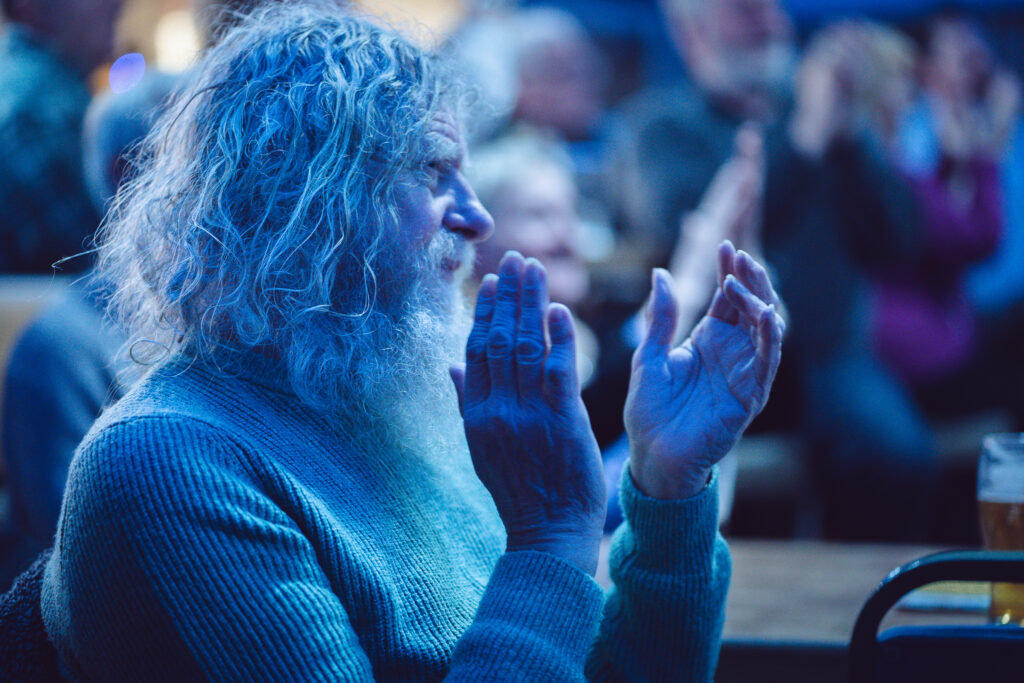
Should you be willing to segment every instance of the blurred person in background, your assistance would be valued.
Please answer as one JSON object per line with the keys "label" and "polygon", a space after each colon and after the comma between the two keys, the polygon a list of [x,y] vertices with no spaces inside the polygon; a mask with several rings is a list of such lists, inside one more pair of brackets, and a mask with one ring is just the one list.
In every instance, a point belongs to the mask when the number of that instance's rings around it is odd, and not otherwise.
{"label": "blurred person in background", "polygon": [[996,69],[978,36],[967,22],[943,19],[933,24],[924,67],[925,81],[936,93],[931,103],[942,143],[940,155],[933,167],[914,166],[912,159],[903,160],[904,127],[914,99],[918,65],[915,44],[892,29],[872,24],[850,24],[836,28],[858,44],[856,100],[866,125],[903,170],[918,202],[922,231],[920,256],[876,271],[872,339],[881,358],[911,390],[923,424],[938,419],[964,417],[983,410],[1000,409],[1012,419],[1014,429],[1024,429],[1024,401],[1018,388],[1024,383],[1024,357],[1017,348],[1024,329],[1019,315],[979,315],[967,291],[966,276],[972,267],[996,253],[1004,235],[1004,192],[1021,191],[1001,185],[1000,166],[1017,114],[1019,87],[1014,76]]}
{"label": "blurred person in background", "polygon": [[[192,0],[193,15],[199,39],[203,47],[208,48],[215,44],[223,34],[233,26],[242,17],[260,4],[279,2],[283,0]],[[347,0],[338,0],[339,5],[349,4]]]}
{"label": "blurred person in background", "polygon": [[471,136],[479,142],[501,138],[521,125],[558,137],[569,156],[577,190],[583,238],[581,248],[592,261],[607,256],[612,244],[610,217],[604,191],[613,122],[607,107],[608,68],[603,54],[580,21],[570,13],[551,7],[499,7],[474,13],[452,37],[447,48],[477,87],[478,99],[470,111]]}
{"label": "blurred person in background", "polygon": [[[6,521],[0,586],[6,586],[41,551],[52,544],[69,467],[74,451],[100,413],[119,399],[134,380],[136,374],[121,349],[127,338],[104,314],[109,287],[98,281],[91,271],[72,283],[56,302],[46,307],[24,330],[14,346],[6,368],[0,432],[2,436],[5,482],[10,502],[10,516]],[[85,180],[98,213],[104,214],[129,168],[131,149],[144,138],[178,80],[170,75],[150,74],[138,85],[125,93],[101,95],[92,102],[86,114],[83,133]]]}
{"label": "blurred person in background", "polygon": [[[68,470],[74,450],[100,413],[118,400],[137,378],[123,332],[104,316],[110,286],[98,281],[91,271],[74,282],[56,302],[46,307],[23,331],[13,349],[5,371],[0,432],[2,436],[5,482],[10,504],[8,516],[0,522],[0,587],[5,587],[41,551],[52,544]],[[137,85],[124,93],[105,93],[92,100],[84,119],[82,142],[84,183],[97,214],[102,216],[132,167],[134,149],[147,133],[184,75],[172,75],[150,70]],[[207,48],[227,29],[238,14],[252,8],[258,0],[208,0],[197,3],[196,26]],[[91,262],[85,255],[69,263]]]}
{"label": "blurred person in background", "polygon": [[471,114],[477,117],[475,134],[479,137],[497,137],[518,121],[538,129],[552,132],[570,144],[593,139],[601,128],[606,111],[607,69],[602,55],[582,24],[571,13],[552,7],[521,8],[500,6],[473,14],[448,41],[447,49],[481,91],[480,98]]}
{"label": "blurred person in background", "polygon": [[[715,169],[730,154],[737,129],[746,121],[757,121],[765,128],[763,207],[754,234],[775,275],[789,314],[791,351],[788,357],[791,393],[777,396],[767,411],[781,424],[792,424],[794,415],[811,446],[824,512],[824,534],[835,538],[924,539],[927,531],[936,478],[927,431],[920,428],[910,395],[870,351],[868,272],[917,256],[920,228],[915,197],[884,151],[857,127],[850,82],[857,60],[856,45],[844,40],[822,41],[798,60],[791,22],[777,0],[664,0],[664,14],[688,73],[688,82],[641,93],[622,110],[629,135],[620,142],[620,208],[624,239],[642,264],[665,265],[679,240],[680,218],[695,207]],[[873,490],[872,506],[865,510],[863,490]]]}
{"label": "blurred person in background", "polygon": [[[7,21],[0,28],[0,218],[0,273],[49,273],[54,262],[82,251],[101,218],[87,191],[83,179],[81,151],[81,124],[90,99],[87,80],[92,71],[110,58],[113,49],[115,27],[123,0],[3,0],[2,9]],[[72,261],[69,266],[74,269],[82,261]]]}
{"label": "blurred person in background", "polygon": [[1003,223],[1002,237],[993,255],[967,272],[967,292],[971,302],[987,321],[1020,319],[1024,296],[1024,128],[1020,124],[1020,84],[1014,72],[997,61],[980,27],[965,16],[954,14],[940,14],[928,20],[924,31],[923,96],[906,118],[901,135],[901,163],[914,176],[943,175],[951,182],[962,202],[973,194],[969,168],[994,163],[997,168]]}

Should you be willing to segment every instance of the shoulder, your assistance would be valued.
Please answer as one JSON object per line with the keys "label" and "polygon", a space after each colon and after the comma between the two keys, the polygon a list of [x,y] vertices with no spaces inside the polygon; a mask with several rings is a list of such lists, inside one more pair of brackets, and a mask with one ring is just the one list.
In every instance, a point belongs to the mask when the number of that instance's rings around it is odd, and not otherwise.
{"label": "shoulder", "polygon": [[240,411],[247,400],[242,391],[230,381],[216,382],[185,364],[169,363],[153,370],[98,418],[78,448],[69,477],[69,484],[90,486],[95,484],[114,483],[127,492],[142,487],[162,486],[168,481],[192,480],[193,487],[215,470],[252,471],[254,449],[243,431],[231,417],[231,404]]}
{"label": "shoulder", "polygon": [[[250,532],[264,521],[246,514],[251,501],[262,501],[257,477],[245,466],[245,451],[221,430],[192,417],[170,413],[123,416],[94,429],[78,449],[70,468],[52,557],[42,592],[43,622],[65,661],[101,674],[98,678],[150,678],[153,658],[160,659],[162,667],[181,667],[189,672],[179,680],[196,680],[192,653],[185,644],[177,618],[181,611],[194,609],[210,582],[195,575],[212,563],[242,561],[228,552],[216,540]],[[273,510],[280,525],[289,523],[284,514]],[[180,677],[165,671],[168,680]],[[146,652],[144,658],[128,654]]]}
{"label": "shoulder", "polygon": [[134,521],[156,522],[148,517],[151,513],[171,508],[191,497],[200,497],[216,489],[218,481],[243,477],[251,482],[257,481],[244,447],[223,430],[190,416],[169,414],[147,414],[113,419],[100,418],[78,448],[69,471],[64,504],[66,514],[119,510],[125,516],[119,522],[131,525]]}

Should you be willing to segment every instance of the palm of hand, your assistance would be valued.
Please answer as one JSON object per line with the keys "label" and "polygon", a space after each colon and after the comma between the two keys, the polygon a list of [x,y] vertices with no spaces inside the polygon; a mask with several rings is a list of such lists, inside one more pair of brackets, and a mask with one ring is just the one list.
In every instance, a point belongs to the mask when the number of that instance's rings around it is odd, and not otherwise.
{"label": "palm of hand", "polygon": [[701,490],[711,467],[730,450],[744,429],[763,407],[780,360],[783,321],[774,311],[777,299],[763,268],[744,252],[737,253],[727,241],[720,251],[720,284],[707,315],[701,320],[688,340],[678,347],[672,348],[678,311],[667,271],[657,272],[650,310],[651,322],[647,337],[634,354],[632,377],[624,415],[631,448],[630,471],[641,490],[657,498],[681,498]]}
{"label": "palm of hand", "polygon": [[[706,317],[696,327],[690,339],[661,359],[653,359],[634,368],[626,414],[627,428],[645,442],[642,446],[648,456],[666,460],[679,459],[678,468],[709,468],[730,450],[744,428],[761,407],[762,396],[766,393],[757,380],[753,360],[757,347],[748,331],[718,319]],[[695,463],[681,461],[694,455],[700,457]]]}

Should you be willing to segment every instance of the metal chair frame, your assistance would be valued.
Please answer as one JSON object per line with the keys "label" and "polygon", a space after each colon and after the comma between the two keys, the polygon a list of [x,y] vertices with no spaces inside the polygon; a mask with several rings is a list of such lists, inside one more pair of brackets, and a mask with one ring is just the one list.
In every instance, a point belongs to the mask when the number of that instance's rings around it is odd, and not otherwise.
{"label": "metal chair frame", "polygon": [[879,585],[861,609],[853,630],[849,651],[850,683],[868,683],[874,680],[878,646],[878,628],[883,618],[902,596],[916,588],[939,581],[983,581],[1024,583],[1024,551],[1000,551],[958,550],[935,553],[919,558],[892,571]]}

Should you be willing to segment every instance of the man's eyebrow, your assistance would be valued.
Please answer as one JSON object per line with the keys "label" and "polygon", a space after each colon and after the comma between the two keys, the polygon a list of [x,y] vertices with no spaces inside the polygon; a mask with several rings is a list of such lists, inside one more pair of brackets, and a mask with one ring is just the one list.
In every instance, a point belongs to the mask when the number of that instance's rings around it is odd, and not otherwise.
{"label": "man's eyebrow", "polygon": [[462,162],[464,155],[464,149],[462,144],[443,133],[437,132],[433,132],[427,135],[427,149],[430,156],[436,157],[447,161],[458,162]]}

